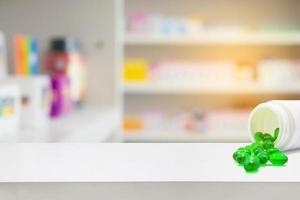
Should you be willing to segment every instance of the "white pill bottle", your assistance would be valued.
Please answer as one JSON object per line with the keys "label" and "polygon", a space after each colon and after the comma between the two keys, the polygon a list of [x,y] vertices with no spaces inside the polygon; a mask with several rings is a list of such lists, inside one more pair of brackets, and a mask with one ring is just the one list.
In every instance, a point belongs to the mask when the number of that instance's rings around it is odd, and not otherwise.
{"label": "white pill bottle", "polygon": [[280,133],[277,139],[275,144],[279,149],[284,150],[289,150],[293,149],[300,148],[300,100],[275,100],[260,104],[254,109],[250,115],[248,127],[249,131],[252,141],[254,141],[254,136],[256,132],[260,132],[273,134],[275,129],[278,128],[280,129]]}

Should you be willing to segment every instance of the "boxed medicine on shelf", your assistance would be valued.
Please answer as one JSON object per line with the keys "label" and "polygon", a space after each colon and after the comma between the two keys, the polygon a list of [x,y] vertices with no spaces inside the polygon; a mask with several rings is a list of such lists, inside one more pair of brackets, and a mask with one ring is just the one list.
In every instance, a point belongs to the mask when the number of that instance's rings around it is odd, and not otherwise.
{"label": "boxed medicine on shelf", "polygon": [[19,88],[16,84],[8,84],[4,82],[0,81],[0,142],[16,142],[18,138],[18,136],[17,135],[20,129],[21,106],[21,94]]}
{"label": "boxed medicine on shelf", "polygon": [[49,125],[49,116],[51,100],[51,93],[50,80],[48,76],[40,75],[41,76],[25,77],[27,76],[21,77],[17,77],[17,76],[5,78],[5,82],[17,85],[20,89],[21,97],[21,128],[24,129],[30,129],[28,130],[36,129],[40,130],[47,129]]}

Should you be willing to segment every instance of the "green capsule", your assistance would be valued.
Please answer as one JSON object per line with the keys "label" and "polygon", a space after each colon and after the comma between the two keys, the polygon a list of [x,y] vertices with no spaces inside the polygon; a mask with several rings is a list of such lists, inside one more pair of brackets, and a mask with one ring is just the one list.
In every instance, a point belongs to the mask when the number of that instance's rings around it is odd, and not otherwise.
{"label": "green capsule", "polygon": [[260,159],[256,156],[252,156],[254,155],[247,157],[244,162],[244,169],[248,172],[255,172],[259,169],[260,165]]}
{"label": "green capsule", "polygon": [[266,164],[268,162],[269,158],[269,156],[267,152],[263,151],[262,151],[258,153],[257,156],[259,159],[261,164]]}
{"label": "green capsule", "polygon": [[257,143],[261,143],[263,140],[263,135],[265,135],[261,132],[256,132],[254,138],[255,142]]}
{"label": "green capsule", "polygon": [[237,157],[238,151],[235,151],[232,157],[233,157],[234,160],[237,161]]}
{"label": "green capsule", "polygon": [[241,165],[245,164],[244,163],[246,158],[250,156],[251,155],[247,153],[242,151],[238,151],[238,153],[236,155],[236,161]]}
{"label": "green capsule", "polygon": [[236,150],[238,151],[242,151],[246,149],[243,147],[241,147]]}
{"label": "green capsule", "polygon": [[259,153],[264,151],[264,148],[261,146],[259,146],[254,149],[254,154],[257,155]]}
{"label": "green capsule", "polygon": [[249,146],[242,147],[237,150],[237,151],[244,152],[250,154],[252,154],[252,150],[250,146],[248,145]]}
{"label": "green capsule", "polygon": [[271,140],[265,140],[263,143],[263,148],[266,150],[273,148],[274,148],[274,142]]}
{"label": "green capsule", "polygon": [[275,140],[272,135],[271,135],[267,133],[263,134],[263,141],[270,140],[273,142],[275,141]]}
{"label": "green capsule", "polygon": [[281,129],[277,128],[274,130],[274,139],[276,140],[278,138],[280,130]]}
{"label": "green capsule", "polygon": [[270,155],[274,153],[280,152],[280,150],[278,148],[274,147],[269,149],[268,148],[267,153]]}
{"label": "green capsule", "polygon": [[236,150],[239,152],[247,152],[247,150],[243,147],[241,147]]}
{"label": "green capsule", "polygon": [[250,145],[246,146],[245,147],[246,152],[252,154],[253,151],[253,147]]}
{"label": "green capsule", "polygon": [[255,142],[256,143],[253,143],[250,145],[253,150],[258,147],[262,147],[261,146],[260,144]]}
{"label": "green capsule", "polygon": [[283,166],[286,162],[287,164],[288,158],[285,154],[284,154],[280,152],[276,152],[278,153],[274,153],[270,155],[270,159],[271,163],[275,166]]}

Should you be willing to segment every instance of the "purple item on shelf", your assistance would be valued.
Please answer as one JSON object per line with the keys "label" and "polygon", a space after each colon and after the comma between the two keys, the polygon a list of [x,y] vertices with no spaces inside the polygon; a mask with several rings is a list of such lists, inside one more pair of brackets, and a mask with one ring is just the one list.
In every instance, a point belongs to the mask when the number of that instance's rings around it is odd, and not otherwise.
{"label": "purple item on shelf", "polygon": [[51,107],[51,112],[50,114],[52,118],[54,118],[62,116],[68,113],[72,110],[72,103],[70,95],[70,81],[68,77],[64,76],[53,76],[55,77],[51,77],[51,82],[53,97],[53,99]]}

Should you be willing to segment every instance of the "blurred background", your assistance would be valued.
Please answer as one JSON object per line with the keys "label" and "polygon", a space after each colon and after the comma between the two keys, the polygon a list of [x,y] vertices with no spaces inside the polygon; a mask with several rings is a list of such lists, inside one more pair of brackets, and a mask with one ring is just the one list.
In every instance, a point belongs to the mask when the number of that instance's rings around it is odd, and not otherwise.
{"label": "blurred background", "polygon": [[23,0],[0,0],[0,142],[245,142],[250,141],[247,128],[248,118],[251,111],[257,104],[274,99],[298,99],[300,95],[300,0],[243,1],[239,0],[99,0]]}

